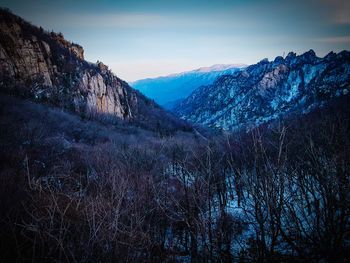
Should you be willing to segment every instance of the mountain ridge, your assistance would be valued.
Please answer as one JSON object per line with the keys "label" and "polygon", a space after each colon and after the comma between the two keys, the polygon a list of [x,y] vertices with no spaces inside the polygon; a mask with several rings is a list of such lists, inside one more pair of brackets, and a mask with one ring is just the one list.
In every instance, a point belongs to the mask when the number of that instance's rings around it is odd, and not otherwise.
{"label": "mountain ridge", "polygon": [[168,105],[172,104],[176,101],[186,98],[192,91],[200,86],[210,84],[219,76],[227,74],[231,74],[238,70],[240,70],[246,66],[245,64],[216,64],[209,67],[202,67],[194,70],[162,76],[155,78],[151,78],[143,79],[130,83],[131,86],[154,100],[161,105],[169,109]]}
{"label": "mountain ridge", "polygon": [[188,97],[179,104],[175,106],[174,111],[178,116],[197,124],[202,124],[226,130],[238,129],[244,126],[254,127],[289,112],[296,112],[305,113],[314,107],[321,106],[325,101],[348,93],[350,89],[350,51],[343,51],[338,54],[331,52],[323,58],[316,57],[315,51],[311,50],[298,56],[294,52],[290,52],[285,58],[279,56],[273,61],[263,60],[242,70],[229,75],[218,77],[212,85],[199,87]]}

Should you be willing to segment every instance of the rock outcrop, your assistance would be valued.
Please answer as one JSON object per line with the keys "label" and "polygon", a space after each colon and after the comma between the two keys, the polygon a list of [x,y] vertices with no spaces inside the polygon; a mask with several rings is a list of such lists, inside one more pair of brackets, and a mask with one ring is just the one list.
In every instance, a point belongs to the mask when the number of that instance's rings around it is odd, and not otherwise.
{"label": "rock outcrop", "polygon": [[83,60],[84,60],[84,51],[83,47],[77,44],[68,42],[69,41],[65,40],[63,34],[61,33],[56,34],[55,32],[51,32],[50,34],[52,38],[55,38],[60,44],[68,49],[69,49],[70,52],[73,53],[79,58]]}
{"label": "rock outcrop", "polygon": [[131,88],[128,84],[117,77],[102,62],[96,63],[90,63],[84,60],[84,51],[81,46],[68,42],[61,33],[47,32],[26,22],[21,18],[1,9],[0,14],[0,91],[9,93],[49,103],[78,113],[85,116],[90,116],[98,114],[106,114],[116,116],[124,120],[135,122],[141,122],[145,125],[155,125],[160,122],[172,127],[171,123],[179,123],[175,118],[137,91]]}
{"label": "rock outcrop", "polygon": [[314,108],[322,105],[333,98],[347,94],[350,90],[350,52],[344,51],[337,54],[332,52],[323,58],[316,57],[315,51],[311,50],[299,56],[292,52],[285,57],[277,57],[272,63],[265,59],[238,72],[220,77],[211,85],[199,87],[186,99],[176,106],[174,112],[182,118],[197,123],[228,130],[234,130],[243,127],[254,127],[260,124],[277,118],[286,114],[299,113],[306,113]]}

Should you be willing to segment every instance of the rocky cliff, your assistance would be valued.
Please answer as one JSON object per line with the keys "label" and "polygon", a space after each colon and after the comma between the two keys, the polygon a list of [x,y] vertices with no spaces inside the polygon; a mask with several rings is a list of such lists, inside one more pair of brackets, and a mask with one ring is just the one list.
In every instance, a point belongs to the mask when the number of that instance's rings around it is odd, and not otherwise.
{"label": "rocky cliff", "polygon": [[131,122],[141,122],[145,125],[154,125],[160,122],[171,126],[175,123],[180,124],[175,119],[152,101],[133,89],[125,82],[114,75],[102,62],[96,63],[90,63],[84,60],[84,51],[82,47],[76,44],[68,42],[61,33],[47,32],[41,28],[32,25],[5,10],[0,10],[0,90],[5,92],[32,99],[49,103],[78,113],[85,116],[89,116],[101,114],[109,114]]}
{"label": "rocky cliff", "polygon": [[279,57],[270,62],[265,59],[238,72],[220,77],[211,85],[199,87],[190,96],[177,106],[174,110],[177,115],[193,122],[207,125],[227,130],[237,129],[241,127],[254,127],[260,124],[277,118],[282,115],[294,113],[306,113],[314,108],[322,105],[333,98],[347,94],[350,90],[350,52],[344,51],[337,54],[332,52],[323,58],[317,57],[314,51],[311,50],[299,56],[292,52],[285,57]]}

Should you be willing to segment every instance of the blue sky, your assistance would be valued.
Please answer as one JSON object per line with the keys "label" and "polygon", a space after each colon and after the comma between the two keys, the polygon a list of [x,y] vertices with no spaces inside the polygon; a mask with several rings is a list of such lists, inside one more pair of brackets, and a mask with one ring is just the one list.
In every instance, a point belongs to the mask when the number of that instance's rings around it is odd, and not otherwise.
{"label": "blue sky", "polygon": [[148,77],[152,77],[190,70],[203,66],[237,63],[253,64],[264,58],[274,59],[274,57],[293,51],[299,54],[312,48],[320,57],[332,50],[337,52],[345,49],[350,50],[350,0],[344,0],[259,0],[215,0],[186,0],[163,1],[159,0],[141,0],[113,1],[109,0],[91,1],[68,1],[64,0],[50,1],[34,1],[2,0],[1,6],[6,7],[16,14],[37,25],[42,25],[45,29],[62,32],[66,39],[80,44],[84,47],[86,59],[93,62],[99,60],[110,66],[114,73],[123,79],[130,81]]}

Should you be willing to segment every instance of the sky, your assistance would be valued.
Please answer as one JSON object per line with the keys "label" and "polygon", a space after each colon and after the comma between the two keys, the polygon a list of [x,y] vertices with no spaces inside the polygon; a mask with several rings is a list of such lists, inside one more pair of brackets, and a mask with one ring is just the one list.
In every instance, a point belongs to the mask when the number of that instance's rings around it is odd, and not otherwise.
{"label": "sky", "polygon": [[101,0],[97,1],[87,0],[58,0],[54,1],[40,0],[1,0],[0,6],[8,8],[17,15],[36,25],[41,26],[49,31],[62,32],[65,38],[84,47],[86,60],[93,62],[102,61],[120,78],[129,81],[181,72],[215,64],[232,64],[237,63],[254,64],[264,58],[272,60],[277,56],[287,55],[290,50],[300,54],[311,49],[319,56],[323,56],[332,51],[350,50],[350,0],[202,0],[124,0]]}

